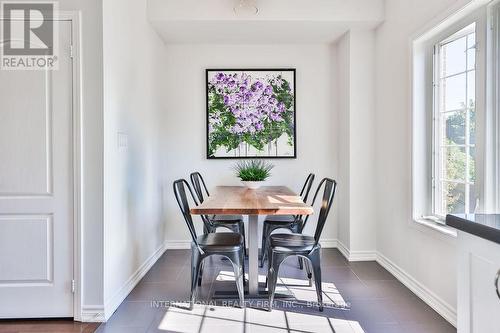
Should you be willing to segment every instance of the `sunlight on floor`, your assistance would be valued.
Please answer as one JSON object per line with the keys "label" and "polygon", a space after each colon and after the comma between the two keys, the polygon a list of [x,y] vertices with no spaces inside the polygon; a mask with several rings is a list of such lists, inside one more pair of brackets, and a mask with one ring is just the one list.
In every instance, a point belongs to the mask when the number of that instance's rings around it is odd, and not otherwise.
{"label": "sunlight on floor", "polygon": [[214,332],[218,330],[237,332],[287,332],[291,331],[314,332],[357,333],[364,333],[360,325],[356,322],[338,318],[330,318],[319,315],[299,313],[275,309],[271,312],[250,308],[242,309],[238,308],[209,305],[195,305],[192,311],[182,308],[188,304],[183,304],[178,307],[172,307],[166,310],[166,312],[158,326],[158,330],[163,331],[185,333]]}
{"label": "sunlight on floor", "polygon": [[[293,331],[310,332],[361,333],[365,333],[358,322],[342,319],[342,311],[327,315],[326,308],[347,310],[349,307],[334,284],[328,282],[322,283],[325,312],[318,312],[316,307],[317,297],[314,282],[310,287],[308,279],[286,278],[280,278],[280,284],[277,289],[288,290],[293,294],[300,310],[291,305],[289,310],[278,307],[269,312],[262,309],[249,307],[242,309],[235,307],[231,307],[215,305],[220,303],[196,304],[192,311],[188,310],[188,304],[180,303],[167,309],[158,327],[162,331],[185,333],[212,332],[219,330],[238,332],[288,332]],[[234,273],[230,271],[220,271],[215,281],[224,282],[234,282]],[[303,313],[303,308],[311,307],[311,313]],[[259,276],[259,280],[265,281],[265,276]]]}
{"label": "sunlight on floor", "polygon": [[[233,271],[220,271],[217,276],[216,279],[216,281],[235,281],[235,276]],[[245,276],[247,276],[246,273]]]}
{"label": "sunlight on floor", "polygon": [[[308,280],[297,279],[291,278],[279,278],[282,282],[294,295],[297,300],[308,302],[316,302],[317,298],[316,289],[313,281],[310,287]],[[345,301],[335,285],[332,283],[322,282],[323,299],[325,306],[330,306],[335,308],[348,309],[350,305]]]}
{"label": "sunlight on floor", "polygon": [[[306,279],[286,278],[279,278],[278,286],[277,284],[276,292],[289,291],[293,294],[298,301],[309,302],[317,302],[317,297],[315,285],[314,284],[314,279],[311,286],[309,286],[309,281]],[[349,309],[349,304],[345,301],[335,285],[329,282],[322,282],[323,299],[325,306],[329,306],[334,308]],[[216,281],[225,282],[235,282],[234,272],[230,271],[220,271],[216,278]],[[265,282],[265,275],[259,275],[259,282]]]}
{"label": "sunlight on floor", "polygon": [[[235,280],[234,272],[232,271],[225,271],[221,270],[218,274],[216,278],[216,281],[230,281],[234,282]],[[260,283],[264,283],[266,279],[266,276],[264,275],[259,275],[258,278],[258,282]],[[246,272],[245,277],[247,279],[248,279],[248,275]]]}

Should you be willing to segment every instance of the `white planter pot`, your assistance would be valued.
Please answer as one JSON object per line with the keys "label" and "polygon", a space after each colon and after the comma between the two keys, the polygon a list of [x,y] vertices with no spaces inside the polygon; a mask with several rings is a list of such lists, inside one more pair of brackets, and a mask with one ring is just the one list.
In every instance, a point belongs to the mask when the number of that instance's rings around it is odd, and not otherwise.
{"label": "white planter pot", "polygon": [[262,181],[242,181],[242,182],[246,188],[254,190],[260,188],[266,182]]}

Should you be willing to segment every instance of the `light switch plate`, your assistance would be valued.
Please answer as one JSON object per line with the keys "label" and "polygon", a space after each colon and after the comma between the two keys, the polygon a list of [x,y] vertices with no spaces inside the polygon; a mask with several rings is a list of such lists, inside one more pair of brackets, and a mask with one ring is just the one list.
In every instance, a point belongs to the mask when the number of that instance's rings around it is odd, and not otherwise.
{"label": "light switch plate", "polygon": [[128,146],[128,136],[126,133],[118,132],[118,149],[119,151],[123,151],[127,150]]}

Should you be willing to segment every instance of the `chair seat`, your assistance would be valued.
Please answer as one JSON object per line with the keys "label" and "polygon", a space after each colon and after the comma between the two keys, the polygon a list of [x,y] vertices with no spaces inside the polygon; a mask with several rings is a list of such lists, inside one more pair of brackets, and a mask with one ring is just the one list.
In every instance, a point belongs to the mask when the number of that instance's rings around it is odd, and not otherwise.
{"label": "chair seat", "polygon": [[270,245],[274,251],[281,252],[304,252],[312,250],[314,246],[315,242],[314,237],[301,234],[292,233],[282,234],[272,234],[270,237]]}
{"label": "chair seat", "polygon": [[277,225],[286,224],[290,224],[295,223],[296,219],[294,215],[269,215],[271,216],[267,216],[264,222],[264,223],[269,224]]}
{"label": "chair seat", "polygon": [[210,218],[215,222],[226,223],[238,223],[241,221],[243,221],[243,216],[241,215],[215,215]]}
{"label": "chair seat", "polygon": [[235,233],[227,233],[212,233],[201,235],[197,237],[197,241],[200,246],[203,250],[210,251],[217,251],[215,252],[224,251],[237,251],[242,248],[243,241],[243,237],[239,234]]}

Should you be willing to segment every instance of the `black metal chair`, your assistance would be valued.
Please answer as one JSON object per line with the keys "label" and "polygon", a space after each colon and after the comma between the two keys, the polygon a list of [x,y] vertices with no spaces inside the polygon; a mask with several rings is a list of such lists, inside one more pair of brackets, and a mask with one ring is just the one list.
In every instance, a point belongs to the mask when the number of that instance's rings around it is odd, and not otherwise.
{"label": "black metal chair", "polygon": [[[242,215],[214,215],[210,216],[205,216],[206,222],[206,226],[205,233],[211,233],[216,232],[216,228],[225,228],[242,235],[244,240],[244,245],[246,242],[245,231],[243,219]],[[204,180],[202,176],[199,172],[193,172],[190,176],[191,182],[198,198],[200,203],[202,203],[206,197],[210,196],[208,189]],[[246,257],[247,255],[245,246],[244,252]]]}
{"label": "black metal chair", "polygon": [[[269,216],[264,220],[262,236],[261,255],[260,267],[263,267],[263,262],[265,261],[267,253],[266,247],[267,245],[267,240],[273,231],[279,229],[287,229],[295,233],[301,233],[303,228],[303,217],[299,215],[275,215],[273,216]],[[303,201],[307,203],[308,196],[314,180],[315,176],[313,173],[310,173],[307,178],[301,190],[300,195]],[[300,257],[298,261],[300,269],[302,269],[304,265]]]}
{"label": "black metal chair", "polygon": [[190,309],[192,309],[195,301],[196,291],[197,284],[201,286],[202,274],[202,263],[204,259],[212,255],[218,255],[226,257],[232,262],[234,272],[240,301],[240,307],[244,307],[244,248],[243,237],[237,233],[208,233],[198,236],[195,229],[186,192],[187,188],[195,205],[198,205],[196,198],[188,182],[182,178],[173,182],[173,188],[175,196],[192,238],[191,249],[192,254],[191,261],[191,288]]}
{"label": "black metal chair", "polygon": [[[274,234],[270,236],[268,250],[269,261],[268,266],[267,282],[269,294],[269,310],[271,312],[280,264],[290,256],[298,256],[307,259],[311,265],[314,273],[314,277],[319,306],[319,310],[323,311],[322,289],[321,282],[320,247],[319,240],[332,204],[334,198],[337,185],[336,181],[325,177],[320,183],[313,198],[313,205],[321,189],[324,186],[323,196],[316,229],[313,237],[301,234],[301,233]],[[310,269],[309,265],[306,265],[309,279],[311,279]],[[307,222],[307,216],[304,222]]]}

